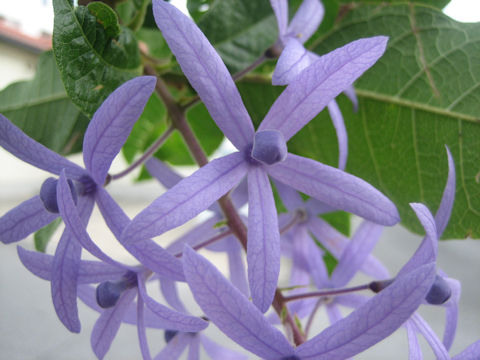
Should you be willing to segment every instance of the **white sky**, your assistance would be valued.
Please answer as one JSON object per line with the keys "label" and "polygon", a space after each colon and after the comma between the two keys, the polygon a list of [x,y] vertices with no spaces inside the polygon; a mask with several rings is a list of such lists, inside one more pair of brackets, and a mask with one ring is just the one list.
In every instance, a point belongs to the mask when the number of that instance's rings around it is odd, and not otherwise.
{"label": "white sky", "polygon": [[[51,4],[51,0],[0,0],[0,14],[9,20],[16,23],[20,24],[22,29],[28,34],[33,35],[37,35],[41,32],[51,32],[53,21],[53,12]],[[459,21],[468,22],[475,22],[480,21],[480,0],[452,0],[445,10],[446,14]],[[173,0],[170,2],[186,13],[186,0]]]}

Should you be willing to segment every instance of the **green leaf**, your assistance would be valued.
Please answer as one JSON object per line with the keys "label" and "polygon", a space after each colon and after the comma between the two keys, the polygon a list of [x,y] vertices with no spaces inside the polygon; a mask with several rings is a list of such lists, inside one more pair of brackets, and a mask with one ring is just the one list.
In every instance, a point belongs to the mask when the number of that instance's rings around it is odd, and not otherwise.
{"label": "green leaf", "polygon": [[66,154],[78,149],[78,144],[81,144],[88,120],[72,102],[66,93],[52,53],[51,51],[42,54],[39,59],[35,76],[32,80],[18,82],[10,85],[0,92],[0,112],[8,118],[28,135],[40,143],[59,153]]}
{"label": "green leaf", "polygon": [[124,24],[126,24],[132,31],[136,31],[140,29],[144,21],[147,11],[148,7],[152,0],[130,0],[121,3],[115,7],[117,11]]}
{"label": "green leaf", "polygon": [[113,27],[104,17],[98,18],[89,11],[86,7],[80,6],[74,9],[68,0],[53,0],[55,18],[54,19],[53,46],[56,59],[66,91],[74,103],[78,105],[84,113],[91,117],[95,111],[111,92],[127,80],[141,74],[141,68],[140,57],[137,43],[133,34],[129,29],[122,27],[118,37],[110,37],[111,29],[107,32],[102,24],[108,22],[108,30]]}
{"label": "green leaf", "polygon": [[268,48],[275,42],[278,36],[276,21],[269,2],[265,1],[237,0],[224,0],[213,2],[209,10],[198,20],[198,25],[216,49],[231,72],[237,72],[245,68],[256,60]]}
{"label": "green leaf", "polygon": [[40,252],[44,253],[48,244],[48,243],[58,227],[61,223],[62,221],[60,217],[50,223],[39,230],[34,234],[34,239],[35,249]]}
{"label": "green leaf", "polygon": [[323,214],[321,217],[332,226],[336,229],[343,234],[348,237],[350,236],[350,214],[346,212],[342,211],[337,211],[331,213]]}
{"label": "green leaf", "polygon": [[169,61],[172,56],[172,54],[166,42],[158,29],[149,29],[141,28],[136,34],[138,41],[144,42],[148,47],[148,53],[153,56],[160,59],[165,59]]}
{"label": "green leaf", "polygon": [[201,16],[203,16],[214,2],[214,0],[187,0],[187,8],[190,14],[195,21],[198,21]]}
{"label": "green leaf", "polygon": [[[480,126],[479,110],[480,88],[480,63],[477,58],[480,51],[480,24],[468,24],[458,23],[432,8],[405,4],[383,5],[358,5],[347,14],[331,33],[320,39],[314,51],[323,54],[354,39],[382,34],[390,37],[388,48],[384,56],[356,84],[360,105],[359,113],[355,115],[343,97],[340,101],[349,136],[349,157],[347,167],[348,171],[363,178],[381,190],[397,204],[404,225],[419,233],[423,232],[408,202],[423,202],[434,214],[438,208],[447,176],[447,161],[444,145],[448,145],[455,159],[457,178],[456,198],[450,222],[444,234],[444,238],[480,237]],[[301,154],[321,160],[326,157],[322,152],[335,149],[334,134],[324,132],[328,117],[324,115],[309,124],[289,144],[289,149]]]}
{"label": "green leaf", "polygon": [[121,31],[120,27],[118,23],[118,18],[115,12],[107,5],[101,2],[93,2],[89,3],[87,7],[91,14],[95,17],[97,22],[102,25],[106,35],[109,38],[117,37]]}
{"label": "green leaf", "polygon": [[397,3],[404,3],[409,2],[413,4],[422,4],[430,6],[439,9],[443,9],[451,0],[341,0],[345,5],[352,4],[354,5],[360,3],[366,4],[379,3],[387,4],[389,5]]}

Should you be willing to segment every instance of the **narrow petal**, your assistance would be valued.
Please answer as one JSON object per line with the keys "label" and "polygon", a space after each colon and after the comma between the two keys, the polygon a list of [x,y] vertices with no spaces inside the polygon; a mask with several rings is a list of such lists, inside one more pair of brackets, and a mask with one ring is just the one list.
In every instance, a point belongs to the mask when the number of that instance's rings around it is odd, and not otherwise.
{"label": "narrow petal", "polygon": [[237,149],[242,150],[253,141],[254,129],[252,123],[233,80],[226,67],[217,53],[208,40],[193,21],[167,2],[157,0],[152,4],[156,22],[169,46],[176,57],[181,68],[204,103],[213,119],[225,135]]}
{"label": "narrow petal", "polygon": [[396,207],[385,195],[363,180],[359,178],[332,167],[320,163],[316,161],[295,155],[289,154],[285,161],[268,167],[269,174],[280,181],[335,208],[353,213],[373,222],[385,225],[395,225],[400,219]]}
{"label": "narrow petal", "polygon": [[333,286],[339,288],[347,285],[359,270],[372,250],[378,241],[383,230],[383,226],[370,222],[364,220],[342,253],[337,266],[335,268],[332,274],[331,279]]}
{"label": "narrow petal", "polygon": [[176,283],[170,279],[162,278],[160,280],[160,284],[161,292],[167,303],[174,309],[182,313],[186,313],[186,309],[181,301],[177,290]]}
{"label": "narrow petal", "polygon": [[161,161],[156,158],[152,157],[146,161],[145,165],[149,173],[161,183],[165,188],[169,189],[175,185],[184,178],[178,174],[174,171],[168,166]]}
{"label": "narrow petal", "polygon": [[51,213],[46,210],[39,196],[34,196],[34,197],[22,203],[5,214],[0,219],[0,241],[5,244],[19,241],[25,238],[32,233],[40,229],[54,220],[58,217],[58,214]]}
{"label": "narrow petal", "polygon": [[208,318],[225,334],[246,349],[263,358],[270,359],[276,359],[293,354],[293,348],[279,330],[270,325],[258,308],[250,302],[210,263],[204,258],[196,253],[190,248],[186,247],[184,251],[184,269],[187,280],[195,299]]}
{"label": "narrow petal", "polygon": [[121,208],[109,194],[107,191],[100,187],[98,187],[95,195],[95,199],[101,213],[107,225],[117,239],[121,239],[122,233],[127,224],[131,221],[130,219]]}
{"label": "narrow petal", "polygon": [[[80,262],[78,273],[78,283],[83,284],[96,283],[121,277],[125,273],[125,269],[110,265],[103,262],[85,260]],[[31,272],[42,279],[50,281],[52,276],[52,269],[54,256],[34,251],[29,251],[18,246],[17,251],[22,264]]]}
{"label": "narrow petal", "polygon": [[137,331],[139,339],[139,343],[142,356],[143,360],[151,360],[151,357],[146,336],[146,329],[144,319],[144,303],[140,296],[137,299]]}
{"label": "narrow petal", "polygon": [[187,360],[199,360],[200,358],[200,339],[199,335],[193,335],[190,344]]}
{"label": "narrow petal", "polygon": [[348,86],[343,92],[349,99],[352,103],[354,112],[357,112],[359,104],[358,103],[358,99],[354,88],[352,84],[351,86]]}
{"label": "narrow petal", "polygon": [[229,266],[229,273],[232,284],[236,286],[239,291],[247,297],[250,296],[245,267],[242,256],[242,250],[240,246],[238,246],[238,240],[232,236],[227,243],[229,248],[227,251]]}
{"label": "narrow petal", "polygon": [[114,307],[104,310],[95,324],[91,334],[91,346],[98,359],[103,359],[110,347],[112,342],[114,339],[122,322],[123,317],[130,304],[132,303],[137,293],[136,289],[134,288],[125,291],[121,296]]}
{"label": "narrow petal", "polygon": [[426,340],[432,349],[434,353],[437,360],[449,360],[450,358],[447,350],[442,343],[435,333],[425,321],[418,313],[414,313],[411,317],[410,320],[415,326],[418,332],[420,332]]}
{"label": "narrow petal", "polygon": [[456,180],[455,166],[453,158],[448,147],[446,146],[447,155],[448,159],[448,173],[447,182],[443,193],[441,202],[439,207],[435,216],[435,221],[439,239],[444,231],[448,223],[451,213],[453,206],[455,196]]}
{"label": "narrow petal", "polygon": [[459,354],[453,357],[452,360],[478,360],[478,359],[480,355],[480,340],[476,342],[467,347],[466,349]]}
{"label": "narrow petal", "polygon": [[334,324],[340,320],[343,319],[343,315],[341,314],[340,310],[336,304],[334,303],[329,303],[331,304],[327,304],[326,307],[327,314],[329,318],[330,324]]}
{"label": "narrow petal", "polygon": [[398,274],[404,274],[419,266],[420,265],[435,261],[437,255],[438,243],[437,232],[434,218],[426,206],[420,203],[411,203],[410,205],[415,212],[426,232],[426,235],[418,248],[414,254],[404,266],[400,270]]}
{"label": "narrow petal", "polygon": [[327,105],[328,110],[334,126],[336,131],[337,138],[339,149],[339,159],[338,168],[341,170],[345,170],[347,160],[348,152],[348,138],[343,117],[339,107],[336,101],[332,99]]}
{"label": "narrow petal", "polygon": [[59,175],[62,169],[65,169],[68,177],[72,179],[79,180],[84,176],[88,176],[87,171],[37,142],[29,137],[18,128],[10,122],[7,118],[0,114],[0,146],[18,158],[34,166],[44,170]]}
{"label": "narrow petal", "polygon": [[321,22],[324,16],[325,10],[320,0],[304,0],[297,11],[290,23],[287,30],[287,35],[297,37],[304,44],[313,34],[317,29]]}
{"label": "narrow petal", "polygon": [[126,82],[110,94],[94,114],[85,133],[83,147],[83,155],[85,166],[97,184],[101,186],[104,184],[108,171],[113,160],[124,144],[136,121],[140,116],[147,102],[155,87],[156,82],[156,78],[152,76],[143,76],[132,79]]}
{"label": "narrow petal", "polygon": [[461,290],[461,283],[457,280],[449,278],[445,278],[451,288],[452,292],[451,296],[448,302],[444,305],[446,312],[446,323],[443,338],[443,343],[446,349],[450,350],[454,340],[458,321],[459,305]]}
{"label": "narrow petal", "polygon": [[387,42],[387,37],[379,36],[358,40],[350,43],[325,55],[299,74],[297,78],[291,83],[277,99],[261,124],[259,130],[275,129],[282,132],[287,141],[312,119],[331,101],[375,63],[385,50]]}
{"label": "narrow petal", "polygon": [[308,266],[308,271],[312,277],[313,281],[317,288],[321,289],[325,287],[329,284],[328,272],[323,259],[323,252],[317,245],[308,232],[306,227],[302,227],[302,230],[299,230],[298,237],[294,244],[303,251],[303,260]]}
{"label": "narrow petal", "polygon": [[419,342],[418,341],[416,327],[412,324],[411,320],[407,320],[405,324],[405,325],[407,332],[408,341],[409,347],[409,360],[423,360],[423,357]]}
{"label": "narrow petal", "polygon": [[177,360],[181,355],[191,340],[191,335],[189,334],[179,333],[172,339],[170,341],[164,349],[159,353],[157,355],[153,360]]}
{"label": "narrow petal", "polygon": [[348,358],[364,350],[380,341],[391,334],[406,321],[421,303],[432,284],[435,276],[435,264],[427,264],[403,276],[397,278],[395,282],[343,319],[337,322],[313,338],[298,347],[296,353],[302,360],[313,359],[320,360],[325,359],[332,360]]}
{"label": "narrow petal", "polygon": [[290,186],[286,185],[279,181],[274,181],[275,187],[281,199],[283,204],[289,212],[295,211],[296,209],[300,209],[305,207],[305,203],[298,192]]}
{"label": "narrow petal", "polygon": [[280,268],[280,237],[278,229],[278,222],[277,213],[270,183],[267,175],[263,168],[259,166],[251,169],[248,173],[249,206],[248,223],[248,238],[247,253],[248,275],[250,290],[253,302],[263,313],[266,312],[272,303],[277,284]]}
{"label": "narrow petal", "polygon": [[194,174],[180,182],[157,199],[133,219],[125,229],[122,237],[125,242],[133,242],[137,240],[147,239],[161,234],[188,221],[210,206],[215,201],[227,192],[240,181],[247,171],[247,164],[244,160],[242,154],[237,152],[215,160],[197,170]]}
{"label": "narrow petal", "polygon": [[202,345],[210,359],[215,360],[247,360],[247,356],[221,346],[211,340],[205,336],[201,335],[200,334],[200,338]]}
{"label": "narrow petal", "polygon": [[289,38],[285,45],[285,47],[278,60],[272,78],[272,85],[287,85],[294,81],[302,71],[308,67],[316,60],[312,53],[305,49],[300,41],[295,38]]}
{"label": "narrow petal", "polygon": [[172,310],[165,306],[157,302],[148,295],[145,286],[145,278],[138,280],[138,290],[141,297],[149,309],[158,317],[162,320],[165,329],[176,330],[184,332],[196,332],[205,329],[208,325],[208,323],[200,318],[185,314]]}
{"label": "narrow petal", "polygon": [[336,209],[334,209],[330,206],[314,198],[309,198],[305,204],[305,206],[308,212],[315,215],[319,215],[330,212],[336,211]]}
{"label": "narrow petal", "polygon": [[286,32],[288,20],[288,5],[287,0],[270,0],[270,3],[274,12],[277,21],[279,36],[281,39]]}

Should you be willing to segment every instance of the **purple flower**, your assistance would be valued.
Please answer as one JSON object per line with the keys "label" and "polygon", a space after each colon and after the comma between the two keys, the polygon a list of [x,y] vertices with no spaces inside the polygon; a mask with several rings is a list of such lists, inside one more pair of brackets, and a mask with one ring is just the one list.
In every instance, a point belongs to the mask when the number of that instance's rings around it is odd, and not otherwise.
{"label": "purple flower", "polygon": [[398,223],[399,217],[395,205],[376,189],[362,180],[339,170],[302,157],[287,153],[286,142],[318,113],[325,105],[371,66],[384,53],[387,37],[377,37],[359,40],[324,56],[295,79],[278,98],[256,132],[233,81],[224,64],[209,42],[193,22],[171,5],[163,1],[154,1],[154,13],[157,23],[183,71],[203,101],[214,120],[226,136],[239,151],[211,162],[161,196],[134,218],[122,235],[126,241],[134,242],[158,235],[184,223],[208,207],[237,184],[247,174],[249,203],[247,260],[249,284],[253,301],[264,313],[272,302],[279,272],[280,247],[277,216],[268,175],[326,203],[332,207],[352,212],[372,221],[388,225]]}
{"label": "purple flower", "polygon": [[[86,169],[82,168],[43,146],[26,135],[6,118],[0,114],[0,145],[18,158],[39,168],[57,175],[64,171],[66,176],[67,190],[74,200],[78,197],[78,207],[82,224],[87,225],[94,204],[104,192],[102,187],[105,182],[110,164],[122,147],[154,88],[156,82],[154,77],[140,77],[128,81],[113,92],[95,113],[86,131],[83,147],[84,162]],[[62,235],[56,250],[53,264],[54,272],[51,283],[53,301],[57,314],[66,327],[73,332],[80,332],[76,299],[78,269],[82,248],[70,231],[66,230]],[[43,183],[40,194],[14,208],[0,218],[0,240],[4,243],[12,243],[20,240],[54,220],[62,210],[57,197],[58,180],[50,178]]]}

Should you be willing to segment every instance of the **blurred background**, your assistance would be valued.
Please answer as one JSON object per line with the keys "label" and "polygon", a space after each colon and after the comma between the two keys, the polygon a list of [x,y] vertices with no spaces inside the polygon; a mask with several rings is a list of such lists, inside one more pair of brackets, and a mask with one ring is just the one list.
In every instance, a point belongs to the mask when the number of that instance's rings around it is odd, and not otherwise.
{"label": "blurred background", "polygon": [[[80,303],[80,316],[82,323],[82,333],[72,335],[62,325],[56,317],[51,300],[49,283],[37,278],[23,268],[16,254],[16,244],[0,248],[0,359],[28,360],[33,359],[96,359],[90,347],[90,333],[99,314]],[[53,12],[50,0],[0,0],[0,89],[15,81],[32,78],[41,52],[51,48],[51,33],[53,25]],[[480,339],[480,297],[480,243],[472,240],[453,240],[440,243],[438,266],[451,277],[460,280],[462,284],[462,294],[457,335],[451,353],[456,354],[473,342]],[[38,193],[40,185],[48,174],[18,160],[0,148],[0,216],[21,202]],[[398,226],[386,229],[374,252],[394,274],[413,253],[422,239]],[[138,175],[134,173],[109,185],[109,191],[131,217],[135,215],[165,190],[153,181],[143,182],[132,187],[132,181]],[[408,358],[406,332],[403,328],[384,341],[356,358],[361,359],[404,359]],[[135,326],[123,325],[105,359],[138,359],[140,355]],[[128,254],[117,245],[97,211],[89,224],[89,231],[98,235],[95,239],[101,248],[120,261],[132,261]],[[446,14],[459,21],[468,22],[480,21],[480,0],[452,0],[445,10]],[[441,337],[443,331],[444,309],[429,307],[420,311]],[[157,330],[148,333],[153,355],[164,346],[163,333]],[[216,340],[226,346],[242,350],[211,326],[207,331]],[[161,237],[160,241],[165,244],[192,225],[193,221],[180,229],[169,232]],[[226,264],[226,258],[218,254],[203,252],[217,264]],[[325,314],[320,312],[315,327],[316,333],[326,326]],[[123,170],[127,165],[120,156],[115,161],[112,172]],[[182,297],[187,304],[192,304],[191,295],[187,288],[182,286]],[[426,359],[434,358],[425,341],[420,339]],[[33,249],[33,242],[30,237],[20,243],[24,248]],[[171,2],[185,10],[185,0]],[[47,252],[53,252],[57,243],[48,244]],[[183,168],[178,170],[186,175],[195,169]],[[82,164],[81,156],[72,156],[73,161]],[[226,144],[220,148],[216,156],[228,149]],[[365,280],[359,277],[354,280],[359,284]],[[355,218],[354,223],[358,226],[359,220]],[[289,264],[285,263],[284,269],[288,269]]]}

